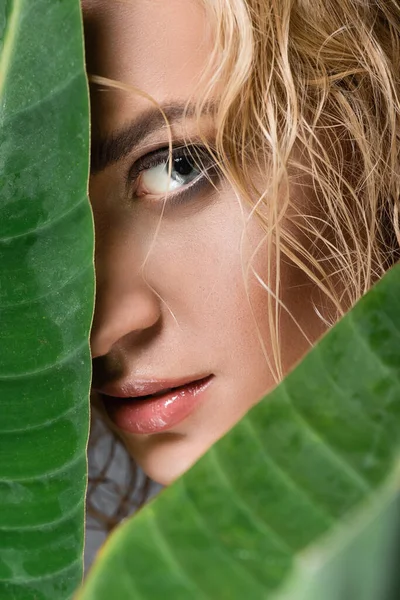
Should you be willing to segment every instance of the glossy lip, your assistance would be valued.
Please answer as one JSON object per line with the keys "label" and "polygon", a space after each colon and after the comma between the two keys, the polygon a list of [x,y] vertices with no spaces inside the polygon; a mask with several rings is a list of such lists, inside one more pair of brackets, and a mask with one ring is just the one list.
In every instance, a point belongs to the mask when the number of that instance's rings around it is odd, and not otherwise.
{"label": "glossy lip", "polygon": [[115,382],[111,382],[99,388],[94,387],[94,391],[107,396],[111,396],[117,398],[138,398],[169,390],[202,380],[211,375],[209,374],[199,374],[201,375],[175,379],[136,379],[131,381]]}
{"label": "glossy lip", "polygon": [[206,390],[214,378],[213,374],[170,380],[137,380],[120,383],[111,383],[95,390],[100,394],[106,411],[109,417],[117,427],[129,433],[142,434],[156,433],[168,430],[182,421],[194,411]]}

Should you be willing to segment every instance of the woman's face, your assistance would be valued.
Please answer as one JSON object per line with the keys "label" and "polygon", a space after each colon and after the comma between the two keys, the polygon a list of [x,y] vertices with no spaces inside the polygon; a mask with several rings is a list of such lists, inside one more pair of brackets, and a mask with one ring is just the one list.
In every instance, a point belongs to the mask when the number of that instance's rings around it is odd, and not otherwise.
{"label": "woman's face", "polygon": [[[94,369],[93,400],[146,473],[160,483],[168,484],[183,472],[243,416],[275,382],[265,356],[273,358],[267,293],[254,273],[246,277],[246,268],[250,259],[259,278],[267,280],[267,244],[257,218],[249,219],[250,210],[213,170],[210,159],[197,148],[215,186],[189,160],[197,150],[182,148],[182,139],[187,133],[193,143],[199,131],[194,118],[181,119],[182,108],[191,96],[212,51],[213,41],[200,0],[83,0],[88,71],[143,90],[158,102],[170,118],[174,155],[170,183],[167,174],[168,128],[151,102],[134,92],[118,91],[96,85],[91,85],[93,157],[90,196],[95,220],[97,295],[91,343]],[[311,305],[311,288],[300,271],[284,262],[280,275],[284,303],[311,340],[323,331]],[[281,316],[280,342],[285,372],[305,352],[308,342],[284,310]],[[199,126],[212,143],[214,132],[211,114],[205,114]],[[170,188],[164,203],[166,185]]]}

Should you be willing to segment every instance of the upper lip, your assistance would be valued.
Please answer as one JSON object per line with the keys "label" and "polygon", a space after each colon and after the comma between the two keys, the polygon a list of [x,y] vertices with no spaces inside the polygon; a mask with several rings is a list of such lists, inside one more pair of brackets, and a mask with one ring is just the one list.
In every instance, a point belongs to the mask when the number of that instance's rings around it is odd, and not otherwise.
{"label": "upper lip", "polygon": [[104,395],[111,396],[117,398],[136,398],[156,394],[163,391],[167,392],[171,389],[181,387],[190,383],[194,383],[211,376],[211,373],[186,377],[175,379],[138,379],[115,382],[110,382],[99,388],[94,387],[95,391]]}

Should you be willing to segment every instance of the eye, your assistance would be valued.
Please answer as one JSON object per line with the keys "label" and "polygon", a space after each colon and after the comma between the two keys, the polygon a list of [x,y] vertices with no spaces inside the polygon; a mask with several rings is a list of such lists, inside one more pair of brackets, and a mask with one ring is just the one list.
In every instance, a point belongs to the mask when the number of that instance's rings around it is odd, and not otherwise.
{"label": "eye", "polygon": [[173,149],[171,156],[168,148],[161,149],[147,155],[136,162],[130,170],[129,179],[132,185],[132,193],[137,198],[148,196],[157,196],[169,193],[177,193],[204,178],[210,179],[209,172],[214,165],[211,157],[204,148],[196,146],[187,146]]}
{"label": "eye", "polygon": [[143,190],[142,194],[138,193],[137,195],[141,195],[145,193],[152,195],[156,195],[174,191],[183,186],[187,185],[197,178],[201,173],[191,162],[188,157],[182,156],[178,156],[172,158],[171,165],[171,173],[169,176],[169,168],[170,170],[169,160],[165,161],[158,165],[143,171],[140,178],[140,190]]}

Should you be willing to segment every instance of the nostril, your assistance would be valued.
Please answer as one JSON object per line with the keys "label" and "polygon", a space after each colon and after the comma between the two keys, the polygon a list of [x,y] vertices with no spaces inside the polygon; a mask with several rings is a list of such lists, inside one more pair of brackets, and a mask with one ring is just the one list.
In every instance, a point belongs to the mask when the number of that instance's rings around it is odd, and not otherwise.
{"label": "nostril", "polygon": [[98,389],[104,386],[107,381],[120,379],[124,374],[124,368],[121,360],[119,360],[116,353],[96,357],[92,359],[92,388]]}

